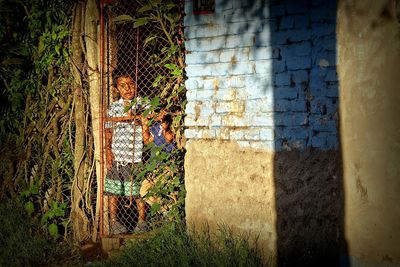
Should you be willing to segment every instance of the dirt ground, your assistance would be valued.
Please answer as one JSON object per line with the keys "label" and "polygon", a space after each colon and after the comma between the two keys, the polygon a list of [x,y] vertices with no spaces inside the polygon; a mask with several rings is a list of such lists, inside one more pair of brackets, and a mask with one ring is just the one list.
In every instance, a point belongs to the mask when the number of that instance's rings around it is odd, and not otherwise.
{"label": "dirt ground", "polygon": [[102,250],[101,243],[89,243],[81,246],[80,250],[82,257],[83,262],[85,263],[97,261],[104,260],[108,258],[108,255]]}

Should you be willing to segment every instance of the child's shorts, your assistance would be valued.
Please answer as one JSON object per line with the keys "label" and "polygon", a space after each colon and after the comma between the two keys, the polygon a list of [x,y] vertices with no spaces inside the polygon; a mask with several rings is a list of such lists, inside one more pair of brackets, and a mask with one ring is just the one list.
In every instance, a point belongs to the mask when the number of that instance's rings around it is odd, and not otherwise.
{"label": "child's shorts", "polygon": [[111,169],[107,173],[105,180],[104,189],[104,193],[108,195],[117,196],[132,196],[136,197],[139,196],[140,185],[140,181],[135,181],[134,173],[135,169],[135,164],[128,163],[123,165],[118,162],[113,162]]}

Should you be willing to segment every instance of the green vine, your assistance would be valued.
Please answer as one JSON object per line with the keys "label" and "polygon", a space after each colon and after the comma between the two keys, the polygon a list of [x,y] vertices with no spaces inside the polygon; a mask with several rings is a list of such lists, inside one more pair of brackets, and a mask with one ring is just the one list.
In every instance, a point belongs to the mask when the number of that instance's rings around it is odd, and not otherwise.
{"label": "green vine", "polygon": [[[72,2],[61,0],[23,0],[19,1],[7,0],[0,0],[0,99],[2,103],[0,110],[0,199],[9,198],[19,199],[32,219],[37,220],[48,233],[56,237],[63,233],[67,233],[72,201],[70,195],[76,172],[74,165],[75,158],[74,149],[76,131],[74,113],[75,102],[70,65],[70,45],[72,10]],[[125,15],[114,19],[119,23],[133,21],[133,27],[144,27],[151,24],[155,30],[145,38],[145,45],[155,49],[150,61],[155,67],[165,69],[151,83],[159,94],[148,100],[150,107],[143,112],[147,114],[163,110],[172,115],[173,119],[171,127],[174,133],[177,146],[173,153],[167,154],[150,145],[145,148],[154,156],[141,167],[139,176],[143,179],[151,177],[157,182],[148,195],[161,198],[161,202],[152,206],[151,213],[155,215],[160,213],[163,207],[168,207],[170,217],[183,217],[185,192],[183,178],[184,134],[183,120],[185,103],[184,70],[184,56],[181,6],[172,2],[150,1],[143,1],[139,3],[136,17]],[[92,173],[93,147],[92,129],[87,126],[85,152],[88,167],[83,175],[87,176]],[[88,107],[87,81],[83,69],[82,74],[82,97]],[[89,191],[85,193],[85,213],[93,210]],[[85,112],[87,121],[90,113],[88,108]],[[94,214],[87,214],[91,219]]]}
{"label": "green vine", "polygon": [[[0,173],[3,178],[1,183],[0,198],[9,197],[19,197],[24,203],[25,208],[33,218],[40,218],[51,234],[58,235],[58,226],[62,226],[63,220],[47,215],[56,207],[67,207],[68,203],[67,191],[73,175],[71,143],[69,138],[72,134],[73,127],[69,127],[72,101],[69,74],[69,56],[68,45],[71,2],[61,0],[48,1],[42,0],[10,1],[1,1],[0,15],[1,19],[0,36],[2,47],[0,57],[1,99],[4,104],[1,110],[0,125],[4,126],[0,133],[1,151],[0,155],[1,161],[8,163],[0,166]],[[58,212],[56,216],[65,218],[65,214]]]}

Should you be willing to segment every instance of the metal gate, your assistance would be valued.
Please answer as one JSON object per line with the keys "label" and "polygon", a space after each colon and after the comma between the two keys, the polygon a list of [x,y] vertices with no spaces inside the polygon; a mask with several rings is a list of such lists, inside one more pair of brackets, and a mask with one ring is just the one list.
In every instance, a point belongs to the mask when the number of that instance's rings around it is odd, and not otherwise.
{"label": "metal gate", "polygon": [[[149,224],[148,210],[150,203],[144,196],[152,184],[144,170],[152,152],[147,149],[149,133],[154,130],[150,123],[161,122],[161,126],[172,122],[169,108],[163,109],[159,103],[163,96],[163,90],[154,84],[160,76],[167,76],[170,70],[161,64],[154,64],[154,58],[169,43],[161,38],[151,38],[156,34],[161,34],[162,30],[152,24],[140,27],[135,24],[135,19],[138,14],[137,10],[141,7],[136,1],[128,0],[120,0],[102,4],[101,12],[102,52],[102,87],[103,93],[102,108],[103,116],[102,120],[101,137],[103,146],[101,155],[102,169],[102,185],[99,187],[102,193],[101,217],[100,230],[102,236],[142,233],[148,230]],[[167,131],[159,125],[159,129],[163,134]],[[154,198],[150,201],[157,202]],[[154,108],[154,102],[158,108]]]}

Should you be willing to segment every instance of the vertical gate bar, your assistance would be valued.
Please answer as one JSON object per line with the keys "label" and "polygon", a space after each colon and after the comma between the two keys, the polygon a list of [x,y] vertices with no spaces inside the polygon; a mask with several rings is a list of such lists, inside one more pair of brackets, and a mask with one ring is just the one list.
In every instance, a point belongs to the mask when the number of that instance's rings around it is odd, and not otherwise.
{"label": "vertical gate bar", "polygon": [[104,119],[104,107],[103,103],[104,83],[103,78],[104,66],[104,12],[104,0],[101,0],[100,3],[100,121],[100,163],[100,185],[98,185],[98,190],[100,190],[100,212],[99,217],[100,237],[102,238],[104,236],[103,215],[104,217],[103,204],[103,199],[104,191],[103,193],[104,173],[104,139],[103,135]]}
{"label": "vertical gate bar", "polygon": [[[106,106],[107,108],[110,104],[110,93],[111,95],[110,88],[111,88],[110,85],[110,29],[109,20],[107,20],[106,25],[106,29],[105,31],[107,32],[106,36],[106,40],[104,40],[106,43],[106,52],[105,52],[107,60],[106,66],[104,72],[107,73],[107,82],[106,86],[107,88],[106,93],[107,91],[106,100]],[[109,16],[107,12],[107,17]]]}
{"label": "vertical gate bar", "polygon": [[[137,99],[138,89],[138,50],[139,32],[139,27],[137,27],[136,30],[136,53],[135,72],[135,81],[136,89],[134,98]],[[135,145],[136,139],[135,141],[136,133],[136,125],[134,120],[133,127],[134,127],[133,148],[132,162],[134,162],[135,156]],[[135,109],[135,116],[137,111]],[[133,179],[135,178],[131,177],[131,181]]]}
{"label": "vertical gate bar", "polygon": [[[136,86],[138,86],[137,82],[138,72],[138,60],[139,52],[138,54],[139,48],[139,27],[137,27],[136,30],[136,56],[135,73],[135,80]],[[137,95],[138,87],[135,93],[135,98]]]}

